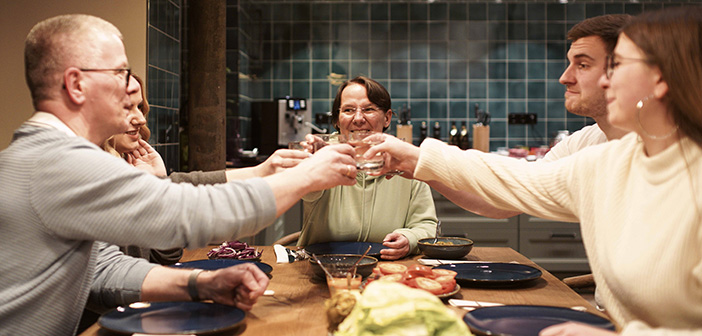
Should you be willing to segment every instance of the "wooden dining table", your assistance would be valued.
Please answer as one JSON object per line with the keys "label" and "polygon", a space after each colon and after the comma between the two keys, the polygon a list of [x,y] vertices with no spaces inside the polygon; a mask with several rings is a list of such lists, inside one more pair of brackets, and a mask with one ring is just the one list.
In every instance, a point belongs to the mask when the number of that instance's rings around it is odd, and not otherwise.
{"label": "wooden dining table", "polygon": [[[313,272],[312,265],[306,260],[277,264],[272,246],[257,247],[262,253],[261,262],[272,266],[271,278],[268,288],[273,294],[260,297],[252,310],[248,312],[242,326],[217,335],[248,335],[255,336],[308,335],[320,336],[328,335],[324,301],[330,297],[326,282],[317,280]],[[538,305],[564,307],[580,307],[590,313],[607,318],[586,300],[553,275],[513,249],[506,247],[475,247],[466,258],[467,260],[491,262],[514,262],[534,267],[544,272],[540,278],[518,287],[496,288],[463,286],[452,298],[510,305]],[[207,259],[207,252],[216,246],[184,251],[181,261]],[[117,335],[99,326],[97,323],[84,331],[80,336]],[[418,264],[419,255],[392,262],[408,265]],[[465,314],[465,310],[449,306],[458,315]]]}

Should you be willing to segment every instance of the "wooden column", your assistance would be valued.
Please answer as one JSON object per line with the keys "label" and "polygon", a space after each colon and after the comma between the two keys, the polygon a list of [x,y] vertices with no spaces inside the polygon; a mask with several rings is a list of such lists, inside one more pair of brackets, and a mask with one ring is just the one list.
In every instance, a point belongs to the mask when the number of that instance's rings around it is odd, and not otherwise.
{"label": "wooden column", "polygon": [[226,105],[226,0],[197,0],[188,2],[188,76],[189,80],[188,91],[189,100],[187,104],[189,115],[188,131],[189,141],[189,170],[200,170],[207,171],[224,169],[226,165],[226,127],[225,123]]}

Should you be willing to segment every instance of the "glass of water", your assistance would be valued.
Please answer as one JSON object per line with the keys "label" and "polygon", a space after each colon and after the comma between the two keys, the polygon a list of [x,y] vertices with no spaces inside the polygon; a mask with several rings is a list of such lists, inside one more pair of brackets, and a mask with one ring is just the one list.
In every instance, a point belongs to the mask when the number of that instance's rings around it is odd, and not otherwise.
{"label": "glass of water", "polygon": [[380,134],[380,132],[370,131],[350,131],[348,138],[348,143],[353,146],[356,152],[355,156],[357,169],[366,172],[366,173],[379,172],[384,165],[384,158],[381,152],[369,159],[365,159],[363,156],[372,146],[382,143],[381,137],[373,136]]}
{"label": "glass of water", "polygon": [[312,145],[315,152],[320,149],[328,145],[343,143],[347,143],[347,138],[344,134],[334,133],[332,134],[313,134],[315,139]]}

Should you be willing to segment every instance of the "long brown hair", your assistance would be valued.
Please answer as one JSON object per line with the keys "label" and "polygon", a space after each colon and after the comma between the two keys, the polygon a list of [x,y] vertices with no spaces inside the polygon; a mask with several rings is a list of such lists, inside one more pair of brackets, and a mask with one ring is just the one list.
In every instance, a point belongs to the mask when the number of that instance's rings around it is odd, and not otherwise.
{"label": "long brown hair", "polygon": [[[142,101],[138,108],[143,114],[144,118],[148,121],[148,114],[150,110],[150,106],[147,100],[147,89],[146,85],[141,77],[135,74],[131,74],[137,81],[141,87],[141,95]],[[151,133],[147,123],[140,128],[140,133],[141,137],[144,141],[148,141],[150,137]]]}
{"label": "long brown hair", "polygon": [[651,63],[659,68],[663,78],[668,86],[668,91],[664,101],[675,123],[682,134],[692,139],[697,145],[702,147],[702,6],[681,6],[643,13],[633,18],[629,24],[621,31],[639,47]]}

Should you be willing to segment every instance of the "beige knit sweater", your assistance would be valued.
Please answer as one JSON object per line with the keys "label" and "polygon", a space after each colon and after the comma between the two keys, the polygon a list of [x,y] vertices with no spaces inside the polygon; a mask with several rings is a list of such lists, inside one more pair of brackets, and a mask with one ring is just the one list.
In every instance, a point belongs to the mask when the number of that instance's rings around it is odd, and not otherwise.
{"label": "beige knit sweater", "polygon": [[624,335],[702,334],[702,210],[702,149],[687,138],[652,157],[647,157],[637,135],[632,133],[620,140],[588,148],[569,157],[550,163],[529,163],[472,150],[464,151],[432,139],[424,140],[414,176],[422,180],[438,180],[452,188],[476,193],[497,207],[522,211],[536,216],[558,220],[579,221],[590,264],[603,302]]}

